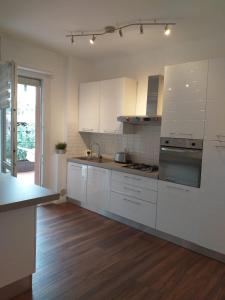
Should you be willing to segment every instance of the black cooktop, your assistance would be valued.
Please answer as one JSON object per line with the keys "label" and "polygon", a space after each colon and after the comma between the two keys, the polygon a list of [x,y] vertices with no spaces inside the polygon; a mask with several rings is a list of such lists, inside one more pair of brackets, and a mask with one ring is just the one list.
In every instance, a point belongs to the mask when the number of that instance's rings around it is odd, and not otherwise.
{"label": "black cooktop", "polygon": [[132,163],[134,164],[128,164],[124,166],[123,167],[131,169],[143,171],[148,172],[154,172],[158,170],[158,166],[154,165],[141,164],[137,163]]}

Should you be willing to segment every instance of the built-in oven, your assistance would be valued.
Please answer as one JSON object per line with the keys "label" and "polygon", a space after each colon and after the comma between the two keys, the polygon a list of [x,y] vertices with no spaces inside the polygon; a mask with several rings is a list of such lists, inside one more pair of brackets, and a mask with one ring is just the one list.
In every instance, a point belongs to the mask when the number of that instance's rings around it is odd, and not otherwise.
{"label": "built-in oven", "polygon": [[203,140],[190,139],[178,138],[160,138],[160,147],[159,170],[159,179],[162,180],[184,185],[196,187],[200,187],[201,181],[202,154],[203,144]]}

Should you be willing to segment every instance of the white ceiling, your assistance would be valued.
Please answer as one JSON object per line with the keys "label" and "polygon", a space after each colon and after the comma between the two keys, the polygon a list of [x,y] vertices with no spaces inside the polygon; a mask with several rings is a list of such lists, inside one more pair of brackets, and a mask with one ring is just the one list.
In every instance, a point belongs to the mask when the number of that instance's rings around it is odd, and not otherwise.
{"label": "white ceiling", "polygon": [[[166,47],[172,44],[178,44],[190,40],[194,40],[218,34],[224,35],[225,21],[225,0],[37,0],[0,0],[0,30],[4,32],[8,32],[44,45],[49,48],[78,56],[83,58],[94,59],[106,58],[114,56],[131,54],[137,52],[159,47]],[[170,37],[164,37],[162,28],[144,28],[144,35],[140,35],[135,27],[124,30],[124,37],[121,38],[115,33],[111,35],[98,38],[94,46],[90,45],[88,38],[78,38],[75,44],[71,45],[70,40],[65,38],[65,34],[76,31],[84,31],[101,30],[107,25],[120,25],[131,21],[150,20],[155,18],[162,21],[173,21],[177,22]]]}

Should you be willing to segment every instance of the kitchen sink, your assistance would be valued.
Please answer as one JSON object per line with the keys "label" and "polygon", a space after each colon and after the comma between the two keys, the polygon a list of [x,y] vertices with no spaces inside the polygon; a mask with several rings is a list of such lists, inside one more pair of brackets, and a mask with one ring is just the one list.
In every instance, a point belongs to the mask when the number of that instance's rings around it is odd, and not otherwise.
{"label": "kitchen sink", "polygon": [[85,157],[86,156],[82,157],[76,157],[76,159],[88,161],[92,162],[103,163],[107,163],[112,162],[112,160],[107,158],[90,157]]}

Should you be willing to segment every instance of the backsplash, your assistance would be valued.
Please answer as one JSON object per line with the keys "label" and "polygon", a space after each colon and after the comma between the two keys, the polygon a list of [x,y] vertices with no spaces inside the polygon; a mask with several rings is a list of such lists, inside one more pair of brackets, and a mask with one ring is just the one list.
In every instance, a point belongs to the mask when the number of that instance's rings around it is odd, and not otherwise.
{"label": "backsplash", "polygon": [[86,134],[88,133],[81,134],[84,142],[89,149],[92,142],[96,142],[100,144],[101,150],[101,155],[109,157],[113,159],[115,152],[127,150],[133,162],[136,162],[150,164],[154,164],[158,165],[159,158],[160,138],[160,126],[144,126],[140,125],[134,127],[134,134],[117,135],[94,133]]}

